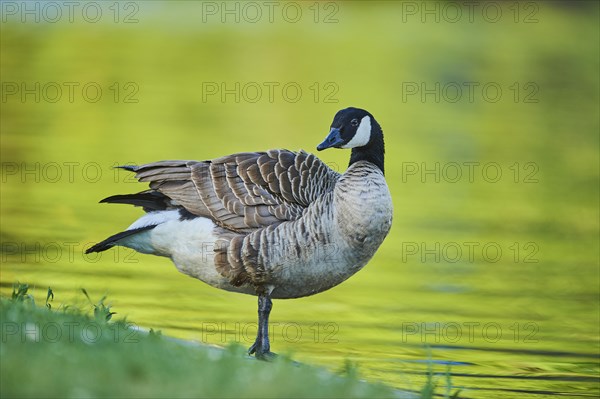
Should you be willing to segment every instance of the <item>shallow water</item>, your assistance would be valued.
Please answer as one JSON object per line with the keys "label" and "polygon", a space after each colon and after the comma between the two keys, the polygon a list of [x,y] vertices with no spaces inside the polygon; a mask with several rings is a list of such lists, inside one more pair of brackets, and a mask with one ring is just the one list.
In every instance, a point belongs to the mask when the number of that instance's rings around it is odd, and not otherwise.
{"label": "shallow water", "polygon": [[[282,147],[311,150],[321,141],[336,110],[350,104],[369,108],[382,125],[386,136],[386,175],[396,209],[391,233],[371,263],[342,285],[311,298],[273,301],[272,346],[276,352],[290,352],[297,360],[341,370],[348,359],[364,378],[415,391],[422,387],[429,364],[441,375],[449,368],[453,386],[468,398],[597,397],[600,393],[598,210],[598,8],[562,8],[538,3],[537,23],[487,22],[432,23],[403,18],[401,3],[383,3],[372,9],[356,3],[338,3],[337,23],[244,23],[202,22],[201,2],[178,3],[168,10],[158,2],[138,2],[138,23],[20,23],[11,20],[2,24],[2,81],[41,87],[38,95],[6,95],[1,108],[2,170],[1,210],[2,240],[1,292],[7,295],[14,280],[34,284],[39,302],[50,285],[56,294],[55,303],[86,303],[79,289],[84,286],[95,300],[106,293],[117,315],[174,336],[222,345],[236,341],[249,347],[256,331],[256,298],[219,291],[178,273],[168,260],[119,249],[88,257],[82,253],[89,245],[129,225],[140,213],[139,209],[96,204],[103,196],[144,190],[114,165],[166,159],[207,159],[234,152]],[[403,97],[408,87],[464,82],[497,83],[505,95],[495,103],[479,97],[451,102],[447,96]],[[304,93],[296,103],[279,94],[252,103],[246,95],[207,96],[206,90],[224,82],[231,87],[256,82],[298,83]],[[70,82],[100,85],[103,94],[96,103],[77,90],[71,102],[67,94],[51,103],[55,82],[65,90]],[[318,155],[342,172],[349,156],[345,151],[327,151]],[[538,102],[524,102],[523,92]]]}

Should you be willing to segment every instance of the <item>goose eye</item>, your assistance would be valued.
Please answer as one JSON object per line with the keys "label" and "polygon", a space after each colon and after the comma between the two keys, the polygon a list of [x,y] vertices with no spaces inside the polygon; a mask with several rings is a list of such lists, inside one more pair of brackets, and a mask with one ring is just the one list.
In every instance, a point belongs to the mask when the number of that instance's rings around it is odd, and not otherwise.
{"label": "goose eye", "polygon": [[351,125],[354,126],[358,126],[358,124],[359,124],[357,119],[352,119],[351,121]]}

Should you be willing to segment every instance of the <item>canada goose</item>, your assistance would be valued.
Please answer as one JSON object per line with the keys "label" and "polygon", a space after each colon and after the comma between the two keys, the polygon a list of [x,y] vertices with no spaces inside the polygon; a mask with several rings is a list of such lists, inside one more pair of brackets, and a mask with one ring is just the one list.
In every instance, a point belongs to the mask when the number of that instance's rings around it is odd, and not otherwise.
{"label": "canada goose", "polygon": [[390,230],[392,219],[392,202],[384,176],[384,141],[381,127],[369,112],[356,108],[346,108],[335,114],[329,134],[317,149],[337,148],[352,149],[349,166],[345,173],[339,174],[313,155],[302,151],[272,150],[265,152],[239,153],[208,161],[162,161],[139,166],[121,166],[134,173],[140,182],[149,182],[151,189],[134,194],[112,196],[99,201],[107,203],[124,203],[142,207],[146,213],[124,231],[114,235],[88,249],[87,253],[104,251],[116,245],[128,247],[142,253],[169,257],[180,271],[217,288],[258,296],[258,331],[256,341],[248,351],[259,359],[271,356],[268,332],[268,320],[272,305],[271,298],[281,299],[308,296],[324,291],[344,281],[363,267],[373,256]]}

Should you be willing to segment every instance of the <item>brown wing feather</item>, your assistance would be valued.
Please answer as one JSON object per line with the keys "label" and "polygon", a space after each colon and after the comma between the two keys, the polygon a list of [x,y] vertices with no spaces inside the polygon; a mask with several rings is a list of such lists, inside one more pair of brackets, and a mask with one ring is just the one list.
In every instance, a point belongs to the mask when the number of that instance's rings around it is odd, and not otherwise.
{"label": "brown wing feather", "polygon": [[139,181],[149,182],[151,188],[162,193],[192,213],[200,216],[209,217],[222,227],[238,233],[248,233],[257,229],[278,224],[284,221],[298,219],[312,202],[322,194],[331,190],[339,177],[338,173],[332,170],[315,156],[302,151],[296,153],[285,150],[272,150],[265,152],[234,154],[209,161],[161,161],[140,166],[133,169]]}

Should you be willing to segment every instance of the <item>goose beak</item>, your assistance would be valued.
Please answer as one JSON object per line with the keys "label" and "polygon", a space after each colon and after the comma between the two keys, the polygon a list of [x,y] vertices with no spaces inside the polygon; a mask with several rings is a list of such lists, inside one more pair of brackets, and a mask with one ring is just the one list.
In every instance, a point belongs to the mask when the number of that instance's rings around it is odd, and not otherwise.
{"label": "goose beak", "polygon": [[344,140],[342,139],[340,129],[332,127],[327,137],[322,143],[317,146],[317,151],[321,151],[328,148],[337,147],[343,144]]}

